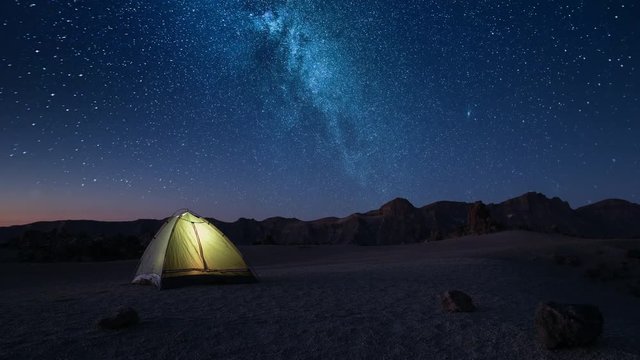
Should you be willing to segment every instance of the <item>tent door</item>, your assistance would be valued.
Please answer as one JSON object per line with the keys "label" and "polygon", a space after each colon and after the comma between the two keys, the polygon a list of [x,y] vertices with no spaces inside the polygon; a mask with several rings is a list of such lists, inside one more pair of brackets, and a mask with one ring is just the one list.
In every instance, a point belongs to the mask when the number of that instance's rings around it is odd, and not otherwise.
{"label": "tent door", "polygon": [[192,222],[192,226],[198,243],[200,255],[204,268],[205,271],[209,269],[205,259],[204,257],[203,250],[200,238],[198,232],[196,228],[195,223]]}

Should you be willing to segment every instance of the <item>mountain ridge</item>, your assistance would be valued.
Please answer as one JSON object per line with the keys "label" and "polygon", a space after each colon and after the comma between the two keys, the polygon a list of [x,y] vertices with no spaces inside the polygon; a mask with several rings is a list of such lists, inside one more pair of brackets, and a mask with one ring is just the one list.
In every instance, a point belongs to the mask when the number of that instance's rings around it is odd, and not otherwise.
{"label": "mountain ridge", "polygon": [[[244,218],[231,222],[208,219],[237,244],[302,245],[329,244],[386,245],[432,241],[469,234],[479,234],[506,230],[521,229],[540,232],[557,233],[580,237],[627,238],[640,238],[640,205],[621,199],[608,199],[574,209],[565,201],[557,197],[549,198],[542,193],[529,192],[498,203],[438,201],[418,208],[405,198],[396,198],[375,209],[362,213],[354,213],[344,217],[329,217],[308,221],[277,216],[259,220]],[[22,249],[37,248],[46,256],[48,248],[64,248],[70,242],[81,249],[73,250],[82,254],[82,243],[90,243],[98,247],[92,251],[94,255],[109,248],[109,241],[120,247],[136,238],[140,246],[127,248],[133,257],[145,247],[165,219],[139,219],[130,221],[64,220],[35,222],[30,224],[0,227],[0,245]]]}

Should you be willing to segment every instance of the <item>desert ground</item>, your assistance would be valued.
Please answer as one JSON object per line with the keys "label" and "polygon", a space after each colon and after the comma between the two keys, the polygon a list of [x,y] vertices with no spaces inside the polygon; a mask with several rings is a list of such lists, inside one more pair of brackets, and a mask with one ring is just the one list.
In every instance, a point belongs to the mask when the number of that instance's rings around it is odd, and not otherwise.
{"label": "desert ground", "polygon": [[[158,291],[153,287],[130,285],[138,261],[39,264],[25,263],[0,263],[0,358],[9,359],[354,359],[640,359],[640,298],[626,292],[625,278],[637,275],[640,260],[623,258],[628,247],[640,247],[640,241],[594,240],[525,232],[504,232],[420,244],[377,247],[340,246],[247,246],[240,249],[260,278],[260,283],[215,286],[205,285]],[[595,304],[600,307],[605,319],[604,333],[597,345],[578,349],[546,350],[535,339],[533,322],[534,310],[540,301]],[[131,306],[137,310],[141,320],[137,326],[120,330],[102,330],[95,323],[121,305]],[[479,310],[471,313],[445,313],[440,309],[439,294],[450,289],[459,289],[472,296]],[[623,261],[627,274],[592,279],[584,274],[594,264],[606,264],[610,270]],[[558,265],[554,259],[561,253],[579,257],[581,264],[573,266]]]}

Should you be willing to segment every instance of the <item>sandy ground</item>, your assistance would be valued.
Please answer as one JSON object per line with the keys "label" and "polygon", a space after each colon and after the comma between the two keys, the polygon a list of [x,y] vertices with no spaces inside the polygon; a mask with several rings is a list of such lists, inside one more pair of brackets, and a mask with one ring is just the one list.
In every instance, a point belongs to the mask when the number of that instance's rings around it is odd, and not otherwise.
{"label": "sandy ground", "polygon": [[[611,245],[611,241],[588,240],[522,232],[506,232],[492,235],[454,239],[424,244],[382,247],[331,246],[288,247],[266,246],[244,247],[242,251],[261,278],[261,283],[217,286],[197,286],[159,291],[149,287],[128,285],[138,263],[133,261],[63,264],[0,264],[0,359],[262,359],[415,359],[640,359],[640,299],[624,293],[611,286],[586,279],[580,270],[553,264],[548,256],[559,249],[578,253]],[[533,316],[536,303],[547,300],[597,304],[605,316],[605,332],[598,345],[583,349],[547,351],[538,344],[533,335]],[[117,331],[100,330],[95,325],[96,320],[121,305],[130,305],[138,310],[142,322],[133,328]],[[464,314],[444,314],[439,307],[438,294],[449,289],[460,289],[470,294],[480,308],[477,312]]]}

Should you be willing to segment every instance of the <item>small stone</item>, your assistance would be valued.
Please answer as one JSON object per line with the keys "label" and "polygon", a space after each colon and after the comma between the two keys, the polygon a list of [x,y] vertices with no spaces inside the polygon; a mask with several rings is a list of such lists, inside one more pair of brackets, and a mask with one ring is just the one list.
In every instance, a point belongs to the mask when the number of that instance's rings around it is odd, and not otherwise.
{"label": "small stone", "polygon": [[455,290],[450,290],[443,293],[441,297],[441,302],[443,310],[449,312],[473,312],[476,308],[471,297],[465,293],[461,291]]}
{"label": "small stone", "polygon": [[133,308],[129,307],[121,307],[116,310],[114,315],[100,319],[98,322],[98,327],[105,329],[121,329],[135,325],[139,322],[139,318],[137,312]]}

